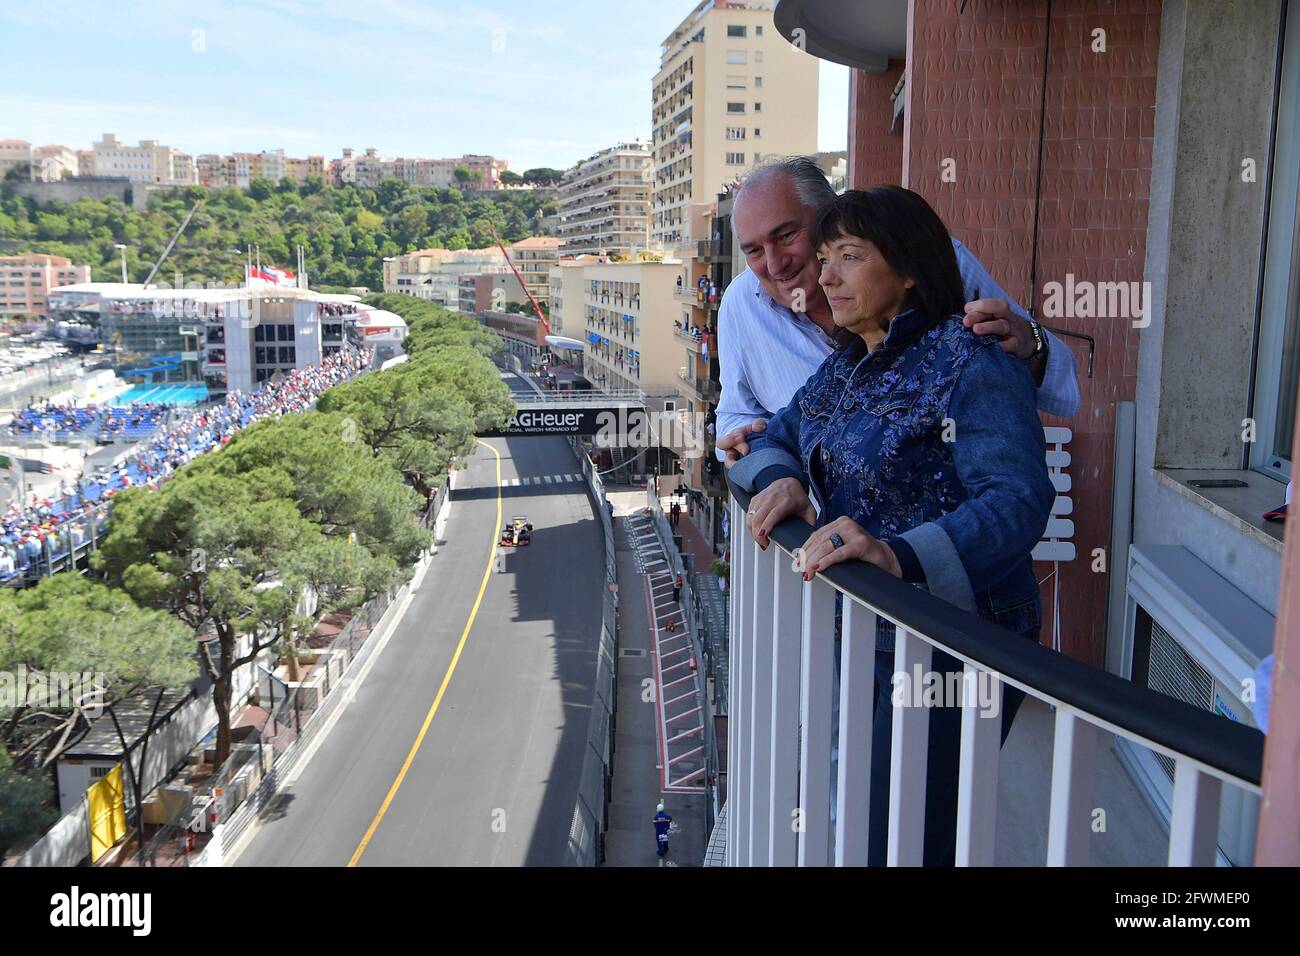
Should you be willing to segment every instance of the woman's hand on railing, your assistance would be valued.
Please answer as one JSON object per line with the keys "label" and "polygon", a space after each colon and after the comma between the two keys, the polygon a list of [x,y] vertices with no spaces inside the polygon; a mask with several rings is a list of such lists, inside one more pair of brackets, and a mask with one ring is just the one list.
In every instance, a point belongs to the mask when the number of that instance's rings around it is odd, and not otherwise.
{"label": "woman's hand on railing", "polygon": [[802,484],[796,478],[780,478],[752,498],[746,518],[747,527],[751,535],[763,550],[767,548],[771,531],[784,520],[794,517],[801,518],[811,525],[816,523],[816,513]]}
{"label": "woman's hand on railing", "polygon": [[851,559],[856,559],[877,565],[896,577],[902,577],[901,566],[893,550],[847,517],[841,517],[814,531],[802,547],[795,552],[795,570],[801,572],[806,580],[811,580],[814,575],[832,565]]}

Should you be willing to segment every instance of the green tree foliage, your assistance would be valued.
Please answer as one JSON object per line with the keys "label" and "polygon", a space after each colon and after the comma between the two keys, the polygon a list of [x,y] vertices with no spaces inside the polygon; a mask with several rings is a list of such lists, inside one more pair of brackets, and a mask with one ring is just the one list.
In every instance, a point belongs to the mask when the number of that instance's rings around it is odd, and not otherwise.
{"label": "green tree foliage", "polygon": [[386,181],[377,189],[326,187],[320,177],[311,175],[303,185],[257,179],[247,189],[208,189],[197,186],[151,192],[147,209],[136,210],[116,199],[38,204],[0,185],[0,239],[17,241],[16,252],[41,252],[69,256],[74,262],[90,264],[95,281],[118,281],[121,271],[117,243],[126,243],[130,278],[141,281],[197,198],[205,200],[168,259],[165,275],[178,270],[190,281],[233,285],[240,282],[248,248],[260,245],[263,264],[293,267],[296,245],[303,244],[313,285],[382,287],[382,259],[423,247],[479,248],[495,244],[487,225],[493,225],[506,243],[535,235],[541,219],[555,203],[524,190],[487,196],[453,187],[417,187],[398,181]]}
{"label": "green tree foliage", "polygon": [[49,785],[37,774],[23,774],[12,768],[5,750],[0,747],[0,857],[13,846],[38,836],[57,819],[58,814],[52,805]]}
{"label": "green tree foliage", "polygon": [[352,539],[391,572],[398,566],[413,564],[429,543],[429,534],[410,518],[421,510],[423,502],[392,467],[374,457],[357,436],[356,423],[342,415],[317,412],[265,421],[237,433],[221,453],[196,459],[185,471],[195,479],[207,474],[257,483],[265,481],[279,486],[286,478],[301,516],[315,524],[326,539]]}
{"label": "green tree foliage", "polygon": [[559,182],[563,177],[565,171],[557,169],[544,167],[539,167],[526,170],[521,177],[524,183],[540,185],[553,185]]}
{"label": "green tree foliage", "polygon": [[432,303],[396,293],[368,296],[367,303],[402,316],[409,328],[404,344],[410,360],[382,372],[370,374],[328,390],[316,404],[320,413],[336,414],[355,424],[359,440],[372,452],[422,486],[431,485],[441,478],[452,458],[472,450],[475,432],[499,427],[516,411],[508,390],[489,358],[502,347],[498,336],[468,316],[450,312]]}
{"label": "green tree foliage", "polygon": [[368,295],[366,302],[374,307],[395,313],[406,321],[409,332],[403,344],[405,351],[413,356],[433,348],[448,346],[464,346],[472,349],[488,359],[502,348],[502,339],[471,316],[451,312],[433,303],[397,293]]}
{"label": "green tree foliage", "polygon": [[250,474],[232,476],[185,468],[156,493],[131,488],[115,499],[113,519],[94,563],[113,585],[121,586],[142,605],[167,611],[200,636],[201,663],[212,682],[213,703],[218,717],[217,762],[222,764],[230,752],[230,728],[234,673],[271,646],[290,646],[311,623],[297,613],[299,598],[310,581],[318,582],[326,594],[348,596],[354,604],[371,595],[367,591],[392,583],[392,564],[347,539],[325,536],[317,525],[304,517],[293,498],[295,481],[290,471],[256,467]]}
{"label": "green tree foliage", "polygon": [[45,579],[32,589],[0,591],[0,670],[11,673],[22,667],[30,674],[69,673],[102,675],[102,696],[71,706],[51,706],[40,701],[21,702],[10,710],[0,706],[0,752],[6,752],[22,766],[46,765],[58,756],[73,730],[84,724],[83,706],[107,706],[151,686],[184,687],[198,675],[192,632],[162,611],[138,606],[125,592],[94,583],[76,574],[62,574]]}

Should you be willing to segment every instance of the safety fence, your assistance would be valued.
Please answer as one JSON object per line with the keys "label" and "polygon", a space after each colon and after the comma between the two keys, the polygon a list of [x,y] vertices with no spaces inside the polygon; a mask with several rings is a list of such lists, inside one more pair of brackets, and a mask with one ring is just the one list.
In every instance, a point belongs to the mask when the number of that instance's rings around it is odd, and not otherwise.
{"label": "safety fence", "polygon": [[607,499],[603,483],[594,465],[574,439],[570,443],[581,465],[603,532],[606,562],[605,587],[603,592],[601,630],[597,652],[597,667],[589,729],[564,866],[595,866],[605,860],[605,834],[609,826],[608,809],[611,795],[617,704],[618,586],[612,507]]}

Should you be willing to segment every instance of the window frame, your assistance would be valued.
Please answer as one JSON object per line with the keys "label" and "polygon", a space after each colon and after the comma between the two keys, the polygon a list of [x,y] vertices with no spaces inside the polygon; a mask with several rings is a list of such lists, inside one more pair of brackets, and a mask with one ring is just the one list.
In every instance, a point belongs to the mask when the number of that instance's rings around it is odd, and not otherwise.
{"label": "window frame", "polygon": [[1292,361],[1300,365],[1300,173],[1300,58],[1300,16],[1293,11],[1286,22],[1277,103],[1276,127],[1269,172],[1268,224],[1263,255],[1263,276],[1258,306],[1254,393],[1249,413],[1256,423],[1255,441],[1248,444],[1247,467],[1285,481],[1290,480],[1294,470],[1289,448],[1276,450],[1277,430],[1284,408],[1281,390],[1287,358],[1286,347],[1290,338]]}

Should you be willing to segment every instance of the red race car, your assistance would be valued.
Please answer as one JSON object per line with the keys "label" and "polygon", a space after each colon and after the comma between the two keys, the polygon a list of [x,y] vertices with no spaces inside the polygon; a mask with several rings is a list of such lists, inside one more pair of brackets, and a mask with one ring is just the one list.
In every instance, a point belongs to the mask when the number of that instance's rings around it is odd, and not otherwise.
{"label": "red race car", "polygon": [[529,545],[533,526],[526,516],[516,516],[501,530],[500,545],[508,547],[520,547]]}

